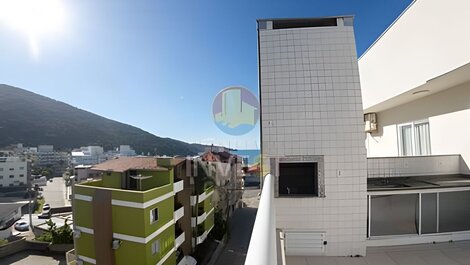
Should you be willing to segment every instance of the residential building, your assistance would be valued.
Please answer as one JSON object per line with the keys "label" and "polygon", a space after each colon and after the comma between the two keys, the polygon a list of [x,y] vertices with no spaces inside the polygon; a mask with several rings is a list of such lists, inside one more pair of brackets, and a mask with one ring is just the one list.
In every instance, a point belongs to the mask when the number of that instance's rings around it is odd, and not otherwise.
{"label": "residential building", "polygon": [[93,169],[102,172],[102,179],[75,185],[73,201],[74,221],[74,229],[76,230],[75,247],[78,259],[85,264],[176,264],[175,224],[174,197],[178,191],[173,178],[173,169],[158,166],[156,158],[146,157],[138,158],[123,158],[111,160],[93,167]]}
{"label": "residential building", "polygon": [[305,19],[258,19],[259,64],[261,116],[261,149],[264,172],[272,172],[273,178],[276,228],[284,235],[286,255],[331,255],[335,256],[366,255],[367,198],[366,193],[366,152],[364,141],[362,104],[353,25],[353,17],[349,16]]}
{"label": "residential building", "polygon": [[91,178],[92,179],[99,179],[101,176],[100,172],[92,169],[93,165],[79,165],[74,167],[74,180],[78,183],[85,181]]}
{"label": "residential building", "polygon": [[93,165],[98,164],[103,162],[107,159],[103,149],[101,146],[89,146],[85,147],[81,147],[80,150],[72,151],[71,154],[71,162],[73,166],[80,165]]}
{"label": "residential building", "polygon": [[[432,155],[461,154],[466,165],[470,164],[470,127],[464,122],[470,120],[470,56],[468,49],[470,38],[464,32],[468,30],[465,21],[470,3],[464,0],[454,1],[451,5],[435,0],[416,0],[405,11],[359,59],[359,65],[365,113],[372,113],[376,115],[376,129],[368,131],[366,143],[369,157],[409,156]],[[468,167],[461,169],[469,173]],[[439,13],[439,19],[436,19],[435,13]]]}
{"label": "residential building", "polygon": [[221,213],[224,220],[228,220],[228,219],[236,209],[240,207],[242,195],[243,178],[242,163],[243,158],[226,151],[220,151],[220,152],[208,150],[200,157],[202,164],[211,165],[214,169],[209,171],[215,187],[213,200],[215,208]]}
{"label": "residential building", "polygon": [[54,151],[53,145],[38,145],[37,160],[33,167],[37,168],[45,168],[49,169],[52,176],[61,176],[69,167],[69,154],[65,152],[58,152]]}
{"label": "residential building", "polygon": [[0,157],[0,187],[26,186],[28,182],[28,163],[25,158],[15,157]]}
{"label": "residential building", "polygon": [[469,1],[457,0],[451,4],[435,0],[415,0],[359,59],[359,65],[366,126],[366,141],[368,160],[368,194],[369,208],[367,246],[393,245],[470,240],[470,211],[467,206],[470,201],[470,125],[470,56],[468,49],[470,38],[461,32],[469,31],[466,20],[470,6]]}
{"label": "residential building", "polygon": [[[74,185],[73,206],[75,237],[75,252],[77,259],[84,264],[183,264],[186,256],[191,254],[199,244],[203,243],[214,226],[213,185],[201,164],[196,161],[184,158],[120,157],[94,166],[90,169],[100,174],[101,180],[87,181]],[[113,242],[112,247],[106,242]]]}
{"label": "residential building", "polygon": [[119,156],[124,157],[129,157],[136,156],[136,153],[134,149],[133,149],[128,145],[120,145],[119,150]]}

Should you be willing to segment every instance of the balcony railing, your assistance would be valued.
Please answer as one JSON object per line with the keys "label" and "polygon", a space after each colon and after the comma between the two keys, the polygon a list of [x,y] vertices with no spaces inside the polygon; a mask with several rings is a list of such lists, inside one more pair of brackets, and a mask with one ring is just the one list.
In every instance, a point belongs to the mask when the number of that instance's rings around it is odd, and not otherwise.
{"label": "balcony railing", "polygon": [[277,265],[278,259],[276,241],[276,229],[275,210],[273,202],[274,189],[272,175],[268,174],[265,178],[257,214],[252,233],[245,263],[245,265]]}

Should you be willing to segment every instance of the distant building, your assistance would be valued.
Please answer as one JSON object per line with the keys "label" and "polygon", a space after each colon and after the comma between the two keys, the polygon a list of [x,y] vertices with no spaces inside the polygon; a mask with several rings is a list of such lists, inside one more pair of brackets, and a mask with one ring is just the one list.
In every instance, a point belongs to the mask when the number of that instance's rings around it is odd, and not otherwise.
{"label": "distant building", "polygon": [[53,145],[39,145],[38,148],[37,157],[37,161],[34,166],[36,168],[46,168],[51,170],[51,176],[61,176],[69,167],[69,154],[65,152],[58,152],[54,151]]}
{"label": "distant building", "polygon": [[[98,171],[101,175],[101,179],[74,185],[73,207],[75,231],[75,252],[78,259],[85,264],[169,264],[176,265],[185,255],[189,255],[195,246],[203,242],[213,227],[214,223],[212,200],[212,186],[201,185],[204,189],[193,194],[190,184],[190,176],[194,171],[191,166],[192,162],[186,163],[185,159],[145,157],[120,157],[94,166],[92,170]],[[199,211],[203,215],[204,219],[192,221],[193,211],[196,218]]]}
{"label": "distant building", "polygon": [[92,169],[93,165],[79,165],[74,167],[74,174],[76,183],[79,183],[87,180],[91,178],[93,179],[97,179],[101,176],[100,172]]}
{"label": "distant building", "polygon": [[259,149],[241,149],[237,150],[234,150],[230,152],[240,157],[242,157],[242,164],[245,166],[250,166],[254,164],[256,164],[260,162],[260,158],[261,152]]}
{"label": "distant building", "polygon": [[25,158],[13,157],[0,157],[0,187],[26,186],[28,181],[28,163]]}
{"label": "distant building", "polygon": [[226,151],[217,152],[208,150],[200,157],[200,161],[204,164],[209,164],[214,167],[210,175],[214,182],[216,188],[215,190],[214,197],[215,207],[220,210],[225,221],[238,207],[242,197],[243,176],[242,165],[242,158]]}
{"label": "distant building", "polygon": [[80,165],[93,165],[101,163],[105,161],[106,161],[106,156],[102,147],[100,146],[88,146],[86,147],[81,147],[80,150],[72,151],[71,154],[71,162],[73,166]]}
{"label": "distant building", "polygon": [[120,145],[119,150],[119,156],[124,157],[129,157],[136,156],[136,151],[133,149],[128,145]]}
{"label": "distant building", "polygon": [[[73,210],[75,230],[75,252],[77,259],[86,264],[163,264],[170,265],[183,264],[200,244],[204,243],[213,229],[216,212],[217,196],[214,178],[218,169],[217,162],[204,161],[199,158],[193,159],[166,157],[119,157],[91,167],[87,166],[75,168],[79,170],[91,170],[100,174],[101,179],[74,184]],[[225,163],[229,168],[228,173],[234,163]]]}

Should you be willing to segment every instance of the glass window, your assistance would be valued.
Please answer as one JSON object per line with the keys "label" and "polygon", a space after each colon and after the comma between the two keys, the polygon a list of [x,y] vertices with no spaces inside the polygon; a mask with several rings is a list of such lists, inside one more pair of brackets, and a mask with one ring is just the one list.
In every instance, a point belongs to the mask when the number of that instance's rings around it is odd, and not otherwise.
{"label": "glass window", "polygon": [[160,251],[160,240],[157,240],[153,242],[152,245],[152,255],[158,254]]}
{"label": "glass window", "polygon": [[150,223],[153,223],[158,221],[158,208],[154,208],[156,209],[152,209],[150,212]]}
{"label": "glass window", "polygon": [[9,178],[14,178],[14,175],[10,175]]}
{"label": "glass window", "polygon": [[422,123],[416,124],[414,125],[415,139],[415,145],[416,155],[429,155],[431,154],[430,141],[429,122],[424,122],[426,123]]}
{"label": "glass window", "polygon": [[400,139],[401,155],[404,156],[409,156],[413,155],[412,150],[412,125],[402,125],[404,126],[400,126]]}
{"label": "glass window", "polygon": [[400,156],[411,156],[415,155],[419,156],[426,155],[431,155],[431,148],[430,137],[429,122],[425,121],[426,122],[420,121],[422,122],[417,122],[405,124],[398,125],[398,131],[399,153]]}

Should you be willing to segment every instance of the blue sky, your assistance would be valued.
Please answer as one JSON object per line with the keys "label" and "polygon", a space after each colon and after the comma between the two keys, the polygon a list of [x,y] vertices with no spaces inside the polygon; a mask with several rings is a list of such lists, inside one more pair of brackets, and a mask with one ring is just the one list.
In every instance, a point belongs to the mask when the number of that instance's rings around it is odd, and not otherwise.
{"label": "blue sky", "polygon": [[411,2],[411,0],[377,1],[358,0],[262,1],[239,0],[235,1],[177,1],[74,0],[63,2],[64,18],[61,30],[38,37],[32,50],[30,37],[0,20],[0,83],[16,86],[35,92],[109,118],[133,125],[160,136],[173,138],[189,142],[223,144],[238,148],[255,148],[259,146],[258,127],[245,136],[229,136],[220,131],[213,122],[211,108],[213,99],[221,89],[234,85],[242,85],[257,95],[257,42],[256,19],[276,17],[313,17],[355,14],[355,29],[358,54],[362,54]]}

